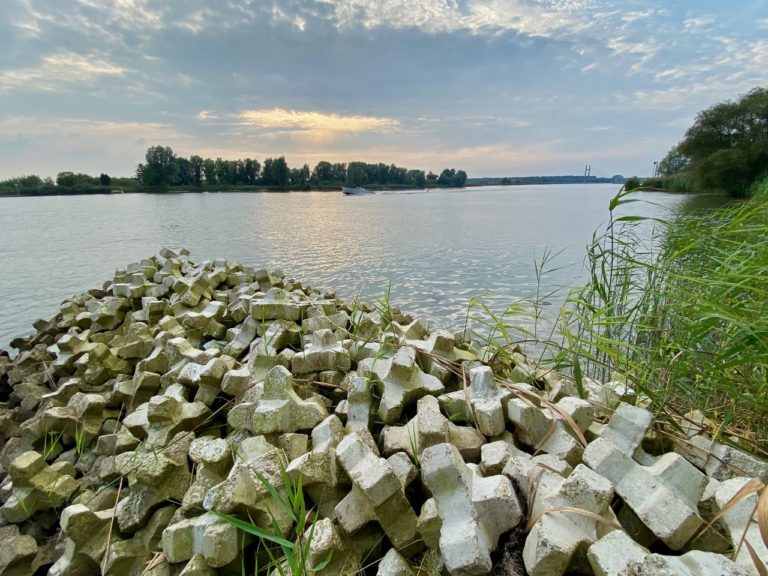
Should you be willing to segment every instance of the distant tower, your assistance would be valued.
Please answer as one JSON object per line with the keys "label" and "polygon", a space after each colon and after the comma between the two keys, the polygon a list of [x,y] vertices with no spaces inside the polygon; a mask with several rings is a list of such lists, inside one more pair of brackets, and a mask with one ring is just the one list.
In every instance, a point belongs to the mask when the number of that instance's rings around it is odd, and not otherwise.
{"label": "distant tower", "polygon": [[591,174],[591,165],[585,165],[584,180],[586,183],[588,179],[588,178]]}

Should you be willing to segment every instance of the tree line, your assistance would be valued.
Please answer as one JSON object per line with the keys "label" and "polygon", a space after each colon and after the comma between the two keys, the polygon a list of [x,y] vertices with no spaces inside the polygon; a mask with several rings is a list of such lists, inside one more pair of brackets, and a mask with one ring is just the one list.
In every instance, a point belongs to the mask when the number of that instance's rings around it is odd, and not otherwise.
{"label": "tree line", "polygon": [[214,159],[193,155],[188,158],[176,155],[169,146],[153,146],[147,149],[144,161],[138,164],[135,178],[115,178],[103,173],[97,176],[67,171],[59,173],[55,179],[30,175],[0,181],[0,194],[33,194],[106,193],[116,189],[124,191],[206,189],[223,190],[235,188],[263,188],[281,190],[331,189],[343,186],[401,187],[406,188],[441,187],[463,187],[468,179],[465,171],[448,168],[437,174],[397,166],[393,164],[360,162],[336,163],[321,160],[313,169],[307,164],[297,168],[289,167],[284,156],[259,160],[250,158],[231,160],[219,158]]}
{"label": "tree line", "polygon": [[463,170],[445,169],[439,174],[401,167],[392,164],[359,162],[339,163],[321,161],[312,169],[307,163],[297,169],[289,167],[284,157],[268,158],[261,163],[257,159],[248,158],[235,160],[203,158],[196,154],[188,158],[176,156],[169,146],[153,146],[148,149],[144,161],[138,165],[136,175],[138,181],[148,187],[189,186],[194,187],[265,186],[284,190],[337,187],[342,185],[355,186],[397,186],[422,188],[426,186],[450,186],[461,187],[465,185],[467,176]]}
{"label": "tree line", "polygon": [[728,101],[717,104],[699,113],[681,141],[671,149],[658,166],[658,177],[644,180],[641,185],[685,192],[716,192],[738,197],[749,196],[754,183],[768,175],[768,88],[757,87],[734,102]]}

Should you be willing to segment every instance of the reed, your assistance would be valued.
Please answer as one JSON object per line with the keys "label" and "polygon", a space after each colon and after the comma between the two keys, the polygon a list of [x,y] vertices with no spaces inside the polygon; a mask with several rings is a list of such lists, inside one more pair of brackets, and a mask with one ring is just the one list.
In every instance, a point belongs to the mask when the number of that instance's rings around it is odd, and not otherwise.
{"label": "reed", "polygon": [[548,352],[545,357],[558,369],[570,370],[579,385],[583,377],[624,380],[649,398],[652,411],[673,425],[693,410],[701,410],[714,435],[768,457],[768,384],[765,377],[768,360],[768,178],[754,186],[754,196],[748,201],[701,213],[679,215],[670,221],[653,220],[653,231],[649,234],[647,218],[616,215],[621,206],[637,200],[631,192],[622,191],[610,202],[610,218],[604,230],[595,234],[587,249],[586,268],[589,280],[581,287],[570,292],[560,312],[558,330],[544,345]]}

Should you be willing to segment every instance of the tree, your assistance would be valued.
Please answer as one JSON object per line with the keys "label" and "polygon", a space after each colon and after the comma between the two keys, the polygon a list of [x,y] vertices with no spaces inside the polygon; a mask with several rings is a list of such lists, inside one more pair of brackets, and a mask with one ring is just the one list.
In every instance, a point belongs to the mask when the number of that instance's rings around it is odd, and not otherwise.
{"label": "tree", "polygon": [[75,174],[69,171],[65,171],[57,174],[56,181],[56,185],[64,187],[70,187],[74,186],[75,180]]}
{"label": "tree", "polygon": [[110,176],[104,173],[101,173],[99,179],[100,184],[104,186],[108,186],[111,184],[111,180],[112,180]]}
{"label": "tree", "polygon": [[682,172],[690,167],[690,160],[686,155],[682,153],[678,144],[671,149],[667,154],[663,160],[659,163],[657,171],[659,176],[670,176]]}
{"label": "tree", "polygon": [[680,164],[682,156],[690,162],[682,169],[691,174],[695,189],[722,191],[734,196],[747,195],[749,185],[768,170],[768,88],[755,88],[735,102],[723,102],[699,113],[683,139],[662,162],[662,169],[666,171],[668,166],[674,168]]}
{"label": "tree", "polygon": [[146,164],[140,164],[137,168],[137,177],[142,184],[148,186],[167,186],[171,184],[176,180],[178,169],[175,155],[170,147],[154,146],[148,149],[146,153]]}
{"label": "tree", "polygon": [[312,175],[313,180],[320,182],[331,182],[333,179],[333,167],[331,163],[326,161],[320,161],[313,170]]}
{"label": "tree", "polygon": [[366,164],[362,162],[350,162],[347,169],[346,185],[354,187],[363,186],[369,183],[368,173],[366,168]]}
{"label": "tree", "polygon": [[198,187],[202,185],[203,177],[203,170],[204,162],[203,158],[197,155],[194,155],[189,158],[191,172],[192,182],[194,186]]}
{"label": "tree", "polygon": [[269,186],[273,186],[285,190],[289,187],[289,170],[285,158],[281,157],[273,159],[271,158],[265,159],[262,174],[262,184]]}
{"label": "tree", "polygon": [[203,170],[205,178],[205,183],[208,185],[215,185],[218,183],[216,177],[216,169],[214,159],[206,158],[203,163]]}

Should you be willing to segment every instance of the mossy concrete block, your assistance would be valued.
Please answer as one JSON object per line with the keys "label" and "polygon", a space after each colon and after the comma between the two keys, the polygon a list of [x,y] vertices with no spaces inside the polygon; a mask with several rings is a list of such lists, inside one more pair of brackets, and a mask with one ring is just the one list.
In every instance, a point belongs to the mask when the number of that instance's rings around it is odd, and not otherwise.
{"label": "mossy concrete block", "polygon": [[342,345],[332,330],[324,329],[313,333],[311,342],[303,351],[296,354],[292,360],[292,372],[297,375],[307,374],[329,370],[336,370],[345,371],[349,370],[351,365],[349,353]]}
{"label": "mossy concrete block", "polygon": [[506,407],[512,396],[512,392],[501,387],[496,383],[492,369],[487,366],[475,366],[469,370],[469,384],[468,391],[461,390],[440,396],[439,400],[442,408],[449,414],[457,414],[476,424],[479,431],[486,436],[498,436],[506,430]]}
{"label": "mossy concrete block", "polygon": [[0,527],[0,540],[3,544],[0,547],[0,574],[7,576],[25,576],[33,572],[34,561],[38,551],[38,546],[36,540],[30,536],[20,534],[17,525]]}
{"label": "mossy concrete block", "polygon": [[195,518],[184,520],[171,525],[164,530],[162,536],[162,544],[163,552],[170,563],[177,563],[187,561],[196,555],[200,555],[210,567],[216,568],[224,566],[236,559],[240,551],[241,537],[237,528],[223,520],[215,514],[209,512]]}
{"label": "mossy concrete block", "polygon": [[323,516],[332,516],[334,508],[348,492],[349,482],[346,474],[336,460],[336,448],[344,436],[344,428],[342,422],[334,415],[330,415],[312,430],[312,450],[291,461],[286,470],[289,477],[296,483],[301,477],[303,485]]}
{"label": "mossy concrete block", "polygon": [[263,298],[251,300],[251,316],[258,321],[262,321],[278,319],[289,320],[294,322],[301,321],[305,315],[305,313],[310,304],[308,300],[300,297],[295,293],[286,291],[280,288],[270,288],[266,293]]}
{"label": "mossy concrete block", "polygon": [[208,510],[229,514],[240,514],[262,527],[272,527],[274,522],[283,533],[289,530],[293,521],[287,510],[273,497],[270,487],[283,499],[287,498],[283,475],[287,463],[282,451],[268,443],[263,436],[246,438],[237,444],[235,462],[225,480],[209,489],[203,500],[203,507]]}
{"label": "mossy concrete block", "polygon": [[256,402],[238,404],[231,409],[228,415],[228,422],[233,428],[248,430],[256,434],[286,433],[312,429],[328,415],[326,408],[320,403],[313,400],[303,400],[294,392],[292,374],[283,366],[276,366],[268,372],[263,384],[263,392]]}
{"label": "mossy concrete block", "polygon": [[358,365],[358,371],[359,375],[370,378],[376,382],[381,394],[378,414],[382,421],[388,424],[394,424],[399,420],[404,409],[415,402],[420,398],[429,394],[438,394],[444,392],[444,386],[439,379],[422,371],[416,363],[416,350],[411,347],[403,347],[397,350],[393,357],[384,359],[370,358],[361,361]]}
{"label": "mossy concrete block", "polygon": [[15,458],[10,466],[9,474],[12,492],[0,509],[3,518],[9,523],[20,523],[30,518],[37,512],[61,507],[66,504],[79,486],[74,477],[76,472],[72,465],[64,462],[50,466],[46,462],[41,454],[33,451],[27,451]]}
{"label": "mossy concrete block", "polygon": [[[352,491],[336,508],[336,515],[343,528],[349,533],[354,533],[374,517],[395,547],[402,549],[415,543],[417,518],[413,509],[404,494],[404,487],[394,468],[388,461],[378,456],[372,439],[367,431],[357,431],[348,434],[337,446],[336,453],[339,462],[348,475],[352,483]],[[359,502],[364,505],[357,505],[352,502]]]}
{"label": "mossy concrete block", "polygon": [[439,548],[448,570],[453,574],[480,575],[488,573],[492,569],[491,553],[496,547],[500,536],[518,524],[522,517],[522,511],[510,480],[503,476],[482,477],[464,463],[457,448],[447,443],[426,448],[420,460],[422,479],[433,495],[441,522]]}
{"label": "mossy concrete block", "polygon": [[173,437],[165,447],[154,449],[143,446],[132,452],[125,452],[115,457],[117,470],[126,478],[129,486],[128,495],[119,502],[117,508],[117,522],[121,532],[132,533],[144,526],[153,511],[169,500],[182,501],[188,488],[192,482],[192,478],[187,457],[191,441],[194,437],[191,433],[183,432]]}
{"label": "mossy concrete block", "polygon": [[384,428],[381,435],[382,452],[387,456],[401,451],[418,456],[427,448],[436,444],[449,443],[457,447],[463,458],[469,461],[478,461],[480,456],[481,448],[485,442],[485,438],[477,429],[466,426],[459,426],[451,422],[441,413],[438,400],[433,396],[424,396],[417,401],[417,415],[403,426],[389,426]]}

